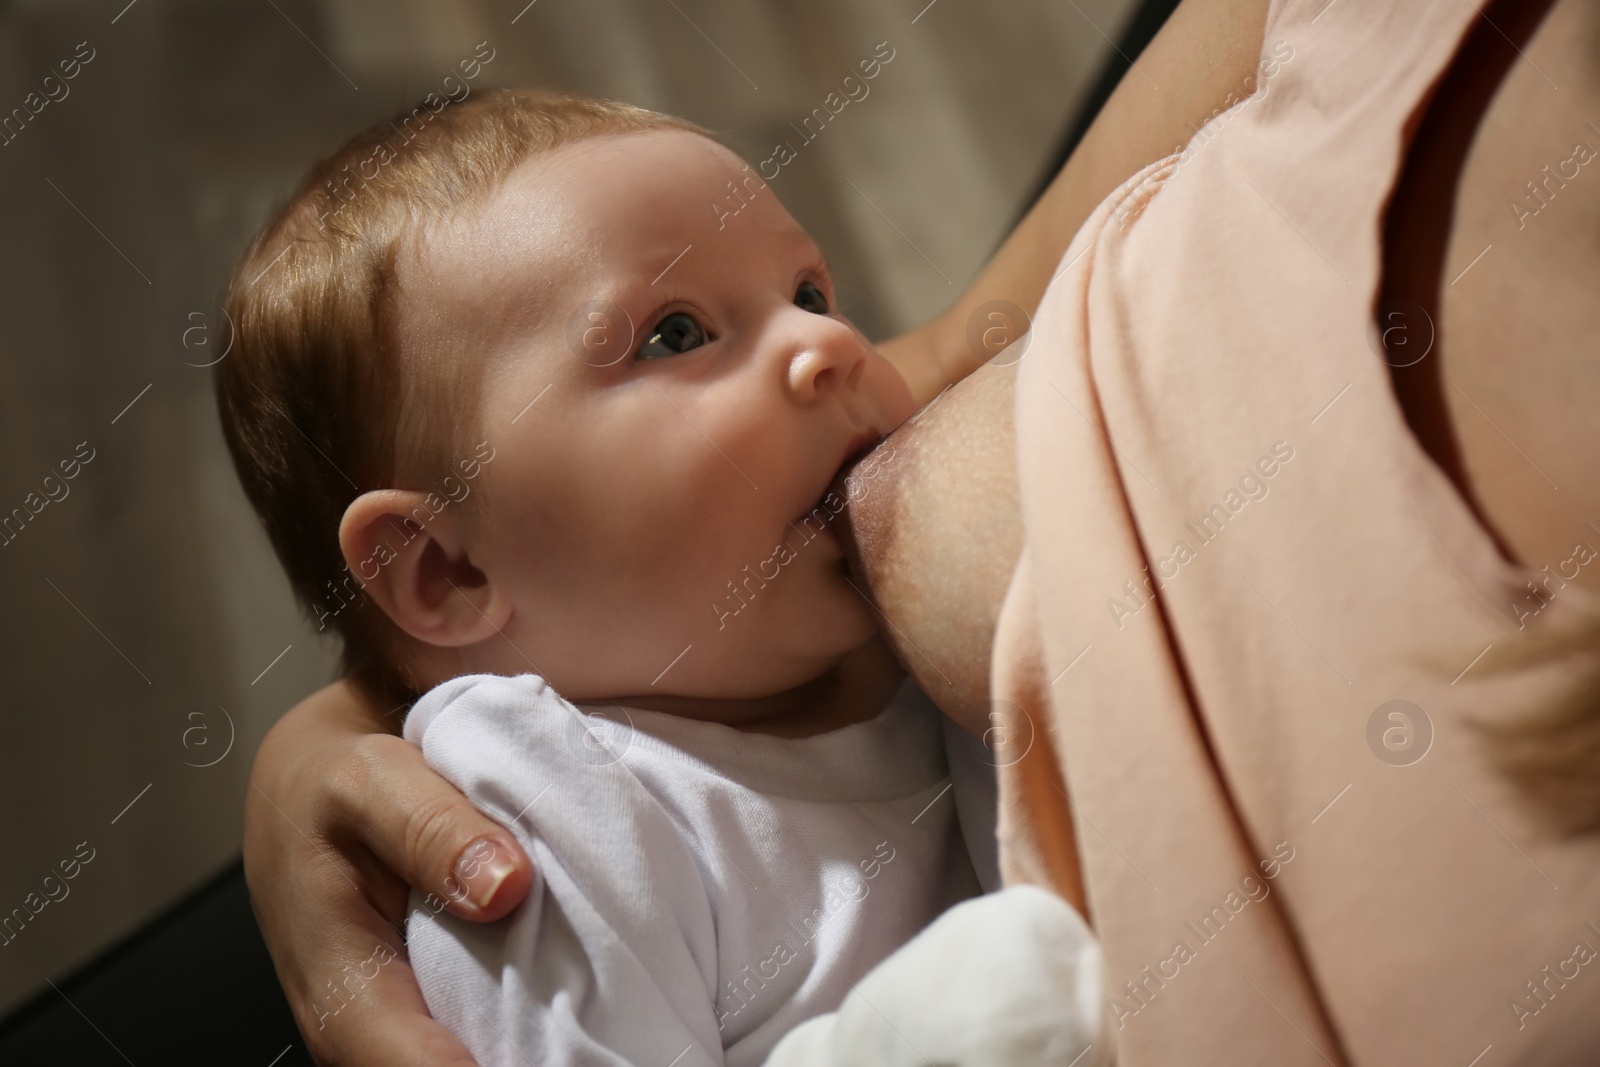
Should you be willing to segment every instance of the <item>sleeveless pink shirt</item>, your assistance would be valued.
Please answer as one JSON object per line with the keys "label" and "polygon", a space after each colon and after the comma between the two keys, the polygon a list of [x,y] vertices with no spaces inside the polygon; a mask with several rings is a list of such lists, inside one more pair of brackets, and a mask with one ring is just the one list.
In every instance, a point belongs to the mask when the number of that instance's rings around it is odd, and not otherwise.
{"label": "sleeveless pink shirt", "polygon": [[[1092,920],[1105,951],[1107,1031],[1122,1064],[1600,1064],[1600,840],[1551,840],[1486,764],[1471,725],[1548,701],[1569,677],[1551,668],[1489,669],[1489,649],[1514,643],[1531,574],[1504,561],[1453,487],[1409,432],[1374,337],[1384,211],[1405,156],[1407,127],[1480,13],[1469,0],[1283,0],[1270,13],[1257,78],[1180,153],[1147,168],[1113,194],[1079,232],[1041,306],[1017,380],[1018,466],[1026,544],[1003,611],[993,660],[997,698],[1022,692],[1029,657],[1041,657],[1045,704],[1034,717],[1042,750],[1053,751],[1072,796],[1053,810],[1022,790],[1015,766],[1002,773],[1001,857],[1008,881],[1047,883],[1050,821],[1072,818]],[[1576,588],[1556,585],[1540,626],[1595,605]]]}

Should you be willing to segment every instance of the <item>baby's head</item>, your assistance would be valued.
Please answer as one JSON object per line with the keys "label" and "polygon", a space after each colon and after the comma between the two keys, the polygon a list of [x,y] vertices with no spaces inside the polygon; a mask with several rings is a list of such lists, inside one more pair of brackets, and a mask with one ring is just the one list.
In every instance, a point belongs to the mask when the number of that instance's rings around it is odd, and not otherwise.
{"label": "baby's head", "polygon": [[379,123],[314,168],[237,264],[224,301],[237,335],[216,382],[224,432],[244,485],[301,600],[319,623],[344,637],[346,670],[382,698],[398,700],[462,672],[538,673],[573,701],[652,695],[735,699],[775,694],[822,674],[875,633],[874,612],[848,580],[831,521],[843,502],[825,493],[844,463],[901,423],[916,407],[901,376],[840,313],[821,253],[754,172],[693,124],[633,107],[544,92],[495,90],[445,108],[422,123]]}

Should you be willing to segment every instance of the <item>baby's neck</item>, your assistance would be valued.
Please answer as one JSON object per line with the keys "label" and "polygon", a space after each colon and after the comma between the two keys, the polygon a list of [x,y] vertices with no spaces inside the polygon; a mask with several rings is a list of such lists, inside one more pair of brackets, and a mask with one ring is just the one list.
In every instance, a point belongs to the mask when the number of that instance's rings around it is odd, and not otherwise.
{"label": "baby's neck", "polygon": [[795,688],[770,696],[732,700],[660,695],[615,698],[606,702],[694,719],[724,723],[742,731],[789,738],[808,737],[874,718],[894,695],[906,674],[880,634],[845,655],[835,668]]}

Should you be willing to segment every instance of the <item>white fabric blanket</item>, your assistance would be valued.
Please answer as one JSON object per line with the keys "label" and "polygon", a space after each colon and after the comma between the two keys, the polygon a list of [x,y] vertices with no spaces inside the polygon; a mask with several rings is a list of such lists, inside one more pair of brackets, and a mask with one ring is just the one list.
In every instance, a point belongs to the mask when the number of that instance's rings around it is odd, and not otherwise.
{"label": "white fabric blanket", "polygon": [[850,993],[839,1010],[807,1021],[784,1038],[765,1063],[766,1067],[1093,1067],[1112,1063],[1111,1046],[1101,1038],[1101,959],[1097,941],[1076,911],[1054,894],[1029,886],[1017,886],[959,904],[876,967]]}

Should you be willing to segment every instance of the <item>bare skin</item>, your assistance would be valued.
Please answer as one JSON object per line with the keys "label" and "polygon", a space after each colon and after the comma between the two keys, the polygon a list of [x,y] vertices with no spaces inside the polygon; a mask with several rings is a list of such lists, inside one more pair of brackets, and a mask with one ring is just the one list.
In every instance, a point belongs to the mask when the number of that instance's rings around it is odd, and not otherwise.
{"label": "bare skin", "polygon": [[990,654],[1001,605],[1021,548],[1022,537],[1015,468],[1013,401],[1016,364],[996,361],[962,380],[879,447],[893,456],[847,509],[842,537],[850,563],[885,618],[888,637],[909,672],[945,713],[974,735],[982,735],[988,722]]}
{"label": "bare skin", "polygon": [[[1582,133],[1589,118],[1600,121],[1594,5],[1559,0],[1544,19],[1521,26],[1505,2],[1486,9],[1528,57],[1509,66],[1465,139],[1468,149],[1457,165],[1414,163],[1403,178],[1397,204],[1415,182],[1420,198],[1454,189],[1455,211],[1433,227],[1446,252],[1430,267],[1387,261],[1385,295],[1442,291],[1435,308],[1439,339],[1429,357],[1446,389],[1433,408],[1397,374],[1397,394],[1415,430],[1513,560],[1535,566],[1565,558],[1586,521],[1599,521],[1600,363],[1592,359],[1600,253],[1600,172],[1587,167],[1521,229],[1505,204],[1546,166],[1568,158],[1573,137],[1600,147],[1600,133]],[[327,1064],[469,1064],[471,1059],[424,1011],[408,970],[387,966],[360,1008],[318,1032],[307,1000],[343,963],[368,957],[374,936],[395,942],[408,883],[427,890],[443,883],[472,841],[499,841],[506,867],[479,881],[496,883],[485,907],[461,900],[450,908],[468,918],[495,919],[518,903],[530,882],[526,858],[394,736],[399,726],[341,682],[308,698],[275,727],[257,756],[246,818],[246,860],[259,920],[312,1053]],[[1011,370],[992,366],[970,375],[884,444],[896,453],[852,507],[859,571],[891,623],[885,630],[907,667],[941,706],[971,729],[983,724],[994,626],[1021,539],[1011,441]],[[1173,151],[1255,67],[1266,6],[1264,0],[1187,0],[1138,61],[1160,93],[1138,78],[1126,78],[1054,185],[957,305],[933,322],[879,347],[898,366],[921,404],[980,363],[965,347],[965,320],[982,302],[999,296],[1034,310],[1070,236],[1099,200],[1140,167]],[[1427,227],[1397,214],[1388,239],[1396,248],[1424,244]],[[1464,105],[1448,83],[1434,105],[1443,115]],[[1454,285],[1448,284],[1488,244],[1495,247]],[[1577,580],[1600,589],[1600,568],[1589,568]],[[326,849],[320,855],[289,820]]]}

